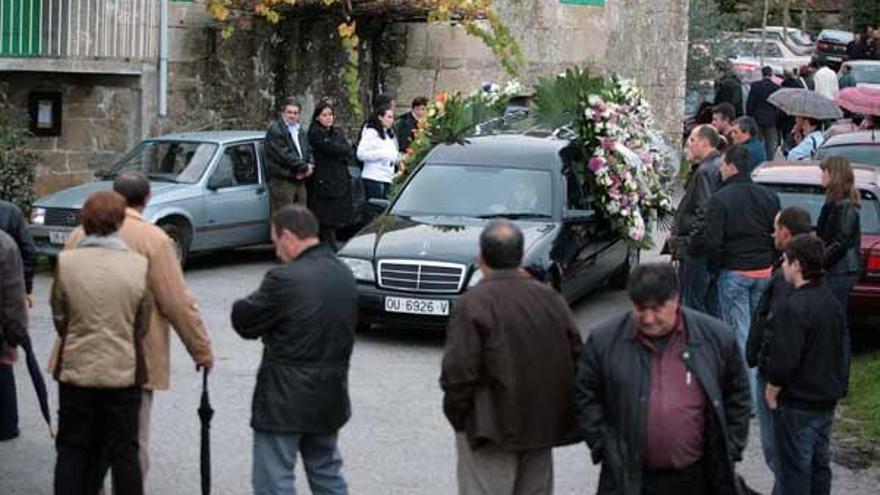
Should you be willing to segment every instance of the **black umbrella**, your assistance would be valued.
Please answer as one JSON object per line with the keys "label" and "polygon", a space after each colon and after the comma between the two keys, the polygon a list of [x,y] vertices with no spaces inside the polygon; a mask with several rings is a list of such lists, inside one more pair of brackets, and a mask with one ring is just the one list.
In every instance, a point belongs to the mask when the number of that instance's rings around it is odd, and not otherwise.
{"label": "black umbrella", "polygon": [[207,378],[208,374],[207,369],[203,368],[203,384],[200,405],[198,409],[198,413],[201,423],[201,447],[200,451],[201,481],[202,495],[210,495],[211,478],[210,455],[210,424],[214,411],[211,407],[209,399]]}
{"label": "black umbrella", "polygon": [[40,408],[43,416],[49,428],[51,434],[53,433],[48,401],[48,396],[46,386],[39,366],[33,351],[32,344],[28,335],[21,344],[26,356],[26,365],[38,399],[40,404]]}

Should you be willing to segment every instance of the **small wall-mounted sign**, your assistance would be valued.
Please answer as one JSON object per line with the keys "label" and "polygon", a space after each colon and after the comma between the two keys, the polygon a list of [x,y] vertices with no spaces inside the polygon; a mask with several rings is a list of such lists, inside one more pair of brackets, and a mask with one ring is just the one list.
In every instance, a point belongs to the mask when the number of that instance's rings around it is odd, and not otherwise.
{"label": "small wall-mounted sign", "polygon": [[604,6],[605,4],[605,0],[560,0],[560,3],[565,4],[581,5],[585,5]]}
{"label": "small wall-mounted sign", "polygon": [[36,136],[61,136],[62,98],[61,92],[55,91],[53,92],[31,92],[28,97],[28,105],[30,116],[30,130]]}

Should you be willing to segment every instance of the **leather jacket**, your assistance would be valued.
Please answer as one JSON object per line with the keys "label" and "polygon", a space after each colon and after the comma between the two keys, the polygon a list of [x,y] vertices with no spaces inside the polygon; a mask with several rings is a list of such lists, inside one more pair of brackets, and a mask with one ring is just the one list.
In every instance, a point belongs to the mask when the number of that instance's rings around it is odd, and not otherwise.
{"label": "leather jacket", "polygon": [[826,202],[823,206],[817,224],[817,234],[826,243],[825,256],[825,267],[828,273],[852,273],[860,271],[861,267],[860,241],[861,237],[860,227],[859,206],[848,199]]}

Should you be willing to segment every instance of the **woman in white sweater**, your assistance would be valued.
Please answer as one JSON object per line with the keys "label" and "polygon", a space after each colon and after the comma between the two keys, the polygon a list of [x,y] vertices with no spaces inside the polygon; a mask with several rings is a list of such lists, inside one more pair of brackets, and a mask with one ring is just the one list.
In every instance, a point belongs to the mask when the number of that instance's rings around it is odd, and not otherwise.
{"label": "woman in white sweater", "polygon": [[391,129],[394,121],[394,111],[389,105],[383,105],[374,111],[364,129],[357,150],[357,158],[364,163],[362,178],[366,199],[374,198],[387,199],[388,191],[395,173],[395,168],[399,158],[398,143]]}

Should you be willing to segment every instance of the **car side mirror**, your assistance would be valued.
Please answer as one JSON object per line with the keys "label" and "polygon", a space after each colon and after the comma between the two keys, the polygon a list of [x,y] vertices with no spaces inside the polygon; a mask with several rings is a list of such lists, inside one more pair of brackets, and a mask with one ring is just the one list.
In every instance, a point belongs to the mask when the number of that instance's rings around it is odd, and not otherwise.
{"label": "car side mirror", "polygon": [[384,211],[391,205],[390,201],[386,199],[376,198],[371,198],[368,200],[368,204],[377,209]]}
{"label": "car side mirror", "polygon": [[592,210],[569,210],[564,217],[564,221],[567,223],[580,224],[587,223],[592,220],[595,216],[595,212]]}
{"label": "car side mirror", "polygon": [[229,187],[234,185],[232,178],[222,176],[214,175],[209,178],[207,185],[207,188],[210,190],[215,191],[222,188]]}

